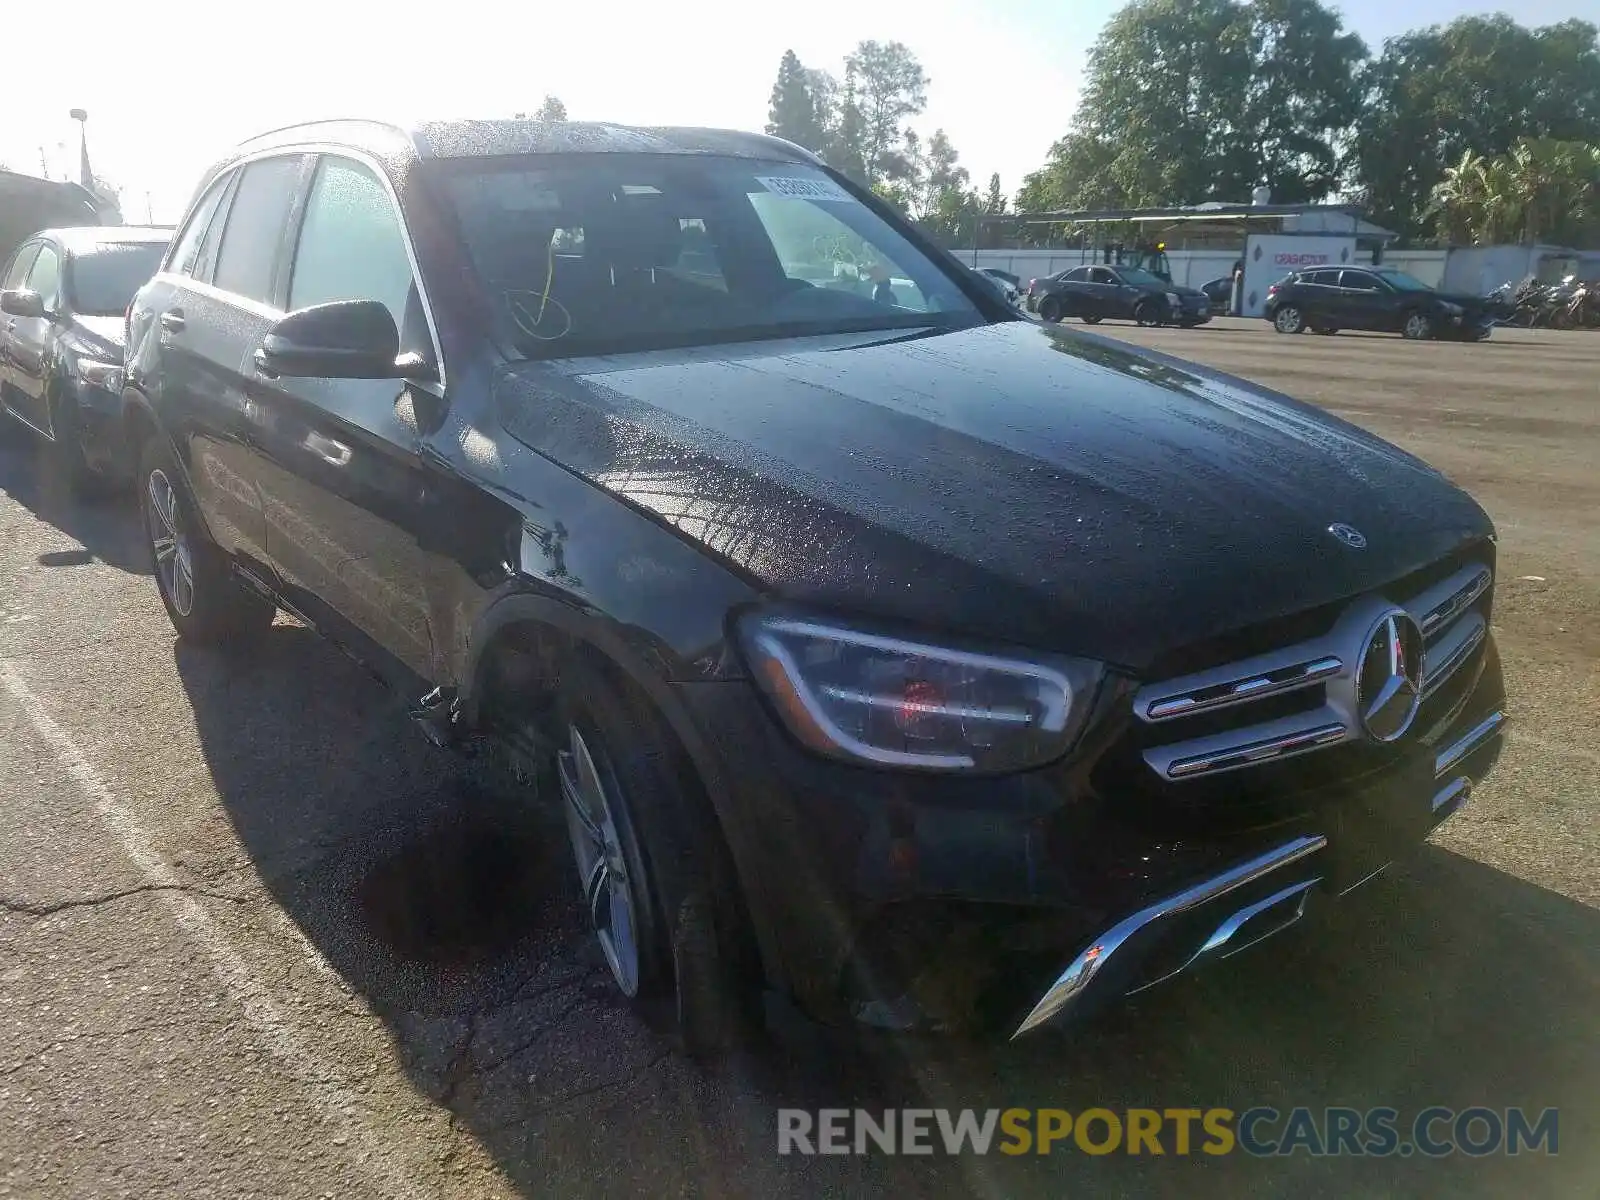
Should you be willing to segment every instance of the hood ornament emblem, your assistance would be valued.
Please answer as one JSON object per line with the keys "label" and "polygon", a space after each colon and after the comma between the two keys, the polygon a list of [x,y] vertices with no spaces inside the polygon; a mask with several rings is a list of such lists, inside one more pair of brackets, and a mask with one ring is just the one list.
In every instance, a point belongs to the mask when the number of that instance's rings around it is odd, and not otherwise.
{"label": "hood ornament emblem", "polygon": [[1327,532],[1347,547],[1358,550],[1366,548],[1368,539],[1357,529],[1349,524],[1341,523],[1334,523],[1327,527]]}
{"label": "hood ornament emblem", "polygon": [[1424,684],[1425,643],[1421,629],[1407,613],[1399,609],[1393,609],[1383,615],[1369,633],[1363,649],[1356,680],[1357,710],[1362,728],[1371,740],[1383,744],[1395,742],[1408,730],[1421,704]]}

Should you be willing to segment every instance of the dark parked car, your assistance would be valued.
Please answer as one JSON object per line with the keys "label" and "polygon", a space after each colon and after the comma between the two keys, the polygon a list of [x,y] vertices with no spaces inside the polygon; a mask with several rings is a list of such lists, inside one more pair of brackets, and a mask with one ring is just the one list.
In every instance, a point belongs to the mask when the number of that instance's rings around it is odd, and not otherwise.
{"label": "dark parked car", "polygon": [[1355,268],[1327,268],[1304,269],[1269,287],[1264,315],[1279,333],[1294,334],[1308,329],[1317,334],[1333,334],[1343,329],[1397,332],[1409,339],[1446,338],[1473,341],[1487,340],[1500,315],[1493,299],[1439,292],[1404,272],[1385,267]]}
{"label": "dark parked car", "polygon": [[68,481],[76,485],[125,474],[129,465],[120,453],[124,316],[135,291],[156,273],[172,232],[164,228],[91,226],[40,231],[23,241],[6,265],[0,297],[0,407],[52,444]]}
{"label": "dark parked car", "polygon": [[1021,281],[1019,277],[1012,273],[998,268],[981,267],[975,268],[977,272],[1000,284],[1008,303],[1015,304],[1020,301],[1022,290]]}
{"label": "dark parked car", "polygon": [[997,300],[1009,306],[1014,304],[1018,294],[1009,288],[1004,281],[980,270],[973,269],[972,274],[979,286],[989,291]]}
{"label": "dark parked car", "polygon": [[1177,324],[1188,328],[1211,320],[1209,301],[1200,290],[1177,285],[1141,268],[1122,266],[1079,266],[1045,279],[1030,280],[1026,295],[1026,307],[1047,321],[1057,321],[1072,315],[1091,325],[1107,318],[1131,320],[1146,326]]}
{"label": "dark parked car", "polygon": [[[157,586],[182,637],[228,644],[262,635],[281,605],[390,678],[436,743],[497,746],[552,782],[528,800],[563,805],[577,879],[617,990],[703,1051],[750,1027],[766,987],[820,1018],[898,1028],[1030,1030],[1254,943],[1402,857],[1460,804],[1497,755],[1504,693],[1489,623],[1496,539],[1482,508],[1427,464],[1332,415],[1212,371],[1024,319],[876,197],[789,143],[752,134],[533,122],[432,123],[412,130],[336,121],[250,140],[206,176],[165,265],[131,307],[126,402]],[[806,262],[842,246],[896,282],[868,292]],[[682,272],[689,228],[701,256]]]}

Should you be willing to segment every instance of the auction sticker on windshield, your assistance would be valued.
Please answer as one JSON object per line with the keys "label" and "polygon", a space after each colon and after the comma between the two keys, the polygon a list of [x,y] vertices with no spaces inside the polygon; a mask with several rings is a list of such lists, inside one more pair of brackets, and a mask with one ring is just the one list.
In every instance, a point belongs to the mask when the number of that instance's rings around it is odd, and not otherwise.
{"label": "auction sticker on windshield", "polygon": [[756,177],[756,181],[768,191],[781,196],[819,201],[852,202],[855,198],[831,180],[824,178],[794,177]]}

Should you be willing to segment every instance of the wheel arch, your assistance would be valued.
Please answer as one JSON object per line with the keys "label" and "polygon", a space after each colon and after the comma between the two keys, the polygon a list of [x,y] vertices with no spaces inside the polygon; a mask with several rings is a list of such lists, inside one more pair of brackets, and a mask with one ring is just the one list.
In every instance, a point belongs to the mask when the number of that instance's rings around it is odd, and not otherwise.
{"label": "wheel arch", "polygon": [[[648,703],[688,766],[695,771],[697,788],[710,812],[732,869],[730,880],[753,937],[767,984],[787,988],[787,975],[760,888],[753,847],[744,845],[744,826],[728,810],[731,791],[722,769],[666,677],[633,645],[607,630],[603,623],[561,600],[520,592],[500,599],[478,619],[474,627],[459,690],[462,723],[468,728],[486,730],[492,726],[491,714],[499,705],[513,705],[518,694],[553,700],[564,664],[577,655],[623,696]],[[543,723],[554,719],[553,705],[533,706],[532,715]],[[542,731],[549,737],[553,732],[546,724]]]}

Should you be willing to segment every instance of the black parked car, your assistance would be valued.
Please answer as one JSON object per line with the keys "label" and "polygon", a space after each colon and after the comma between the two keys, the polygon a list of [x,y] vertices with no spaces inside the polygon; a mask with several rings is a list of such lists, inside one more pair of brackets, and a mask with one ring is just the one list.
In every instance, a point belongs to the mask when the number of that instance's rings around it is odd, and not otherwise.
{"label": "black parked car", "polygon": [[1307,330],[1330,335],[1344,329],[1398,332],[1408,339],[1447,338],[1472,341],[1487,340],[1501,315],[1492,298],[1442,293],[1406,273],[1386,267],[1354,268],[1328,268],[1297,271],[1270,287],[1263,314],[1279,333],[1294,334]]}
{"label": "black parked car", "polygon": [[32,235],[17,248],[5,268],[0,299],[0,407],[48,441],[55,450],[68,481],[75,485],[124,476],[128,465],[120,454],[124,317],[135,291],[156,273],[172,232],[161,227],[89,227],[46,230]]}
{"label": "black parked car", "polygon": [[985,267],[975,268],[978,272],[999,284],[1003,290],[1008,303],[1015,304],[1020,301],[1022,293],[1021,280],[1017,275],[999,268]]}
{"label": "black parked car", "polygon": [[[765,986],[821,1018],[905,1028],[1034,1029],[1264,938],[1403,855],[1460,804],[1497,755],[1504,693],[1489,625],[1496,540],[1482,508],[1423,462],[1324,412],[1212,371],[1024,319],[877,198],[786,141],[726,132],[520,122],[438,122],[413,129],[336,121],[250,140],[206,177],[163,269],[132,304],[125,402],[158,588],[182,637],[229,643],[259,634],[286,607],[392,679],[434,741],[499,746],[554,781],[528,798],[564,804],[577,878],[617,989],[705,1051],[750,1025]],[[870,290],[830,265],[843,246],[894,283]],[[696,269],[680,269],[692,228]]]}
{"label": "black parked car", "polygon": [[1197,289],[1176,285],[1141,268],[1122,266],[1079,266],[1045,279],[1030,280],[1025,299],[1027,309],[1052,322],[1074,315],[1090,325],[1107,318],[1132,320],[1143,326],[1177,324],[1189,328],[1211,320],[1209,300]]}
{"label": "black parked car", "polygon": [[1020,293],[1000,276],[983,269],[972,269],[972,273],[980,285],[988,289],[1000,300],[1009,306],[1016,304],[1020,297]]}

